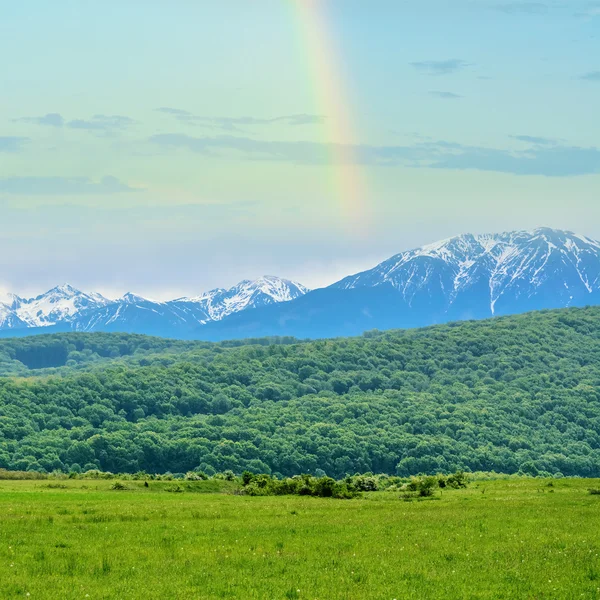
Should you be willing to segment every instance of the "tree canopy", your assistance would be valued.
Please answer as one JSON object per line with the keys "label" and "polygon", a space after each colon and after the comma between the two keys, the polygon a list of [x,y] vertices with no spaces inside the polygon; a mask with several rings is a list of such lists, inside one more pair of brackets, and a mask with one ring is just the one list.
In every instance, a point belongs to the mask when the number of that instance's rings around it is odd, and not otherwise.
{"label": "tree canopy", "polygon": [[290,476],[305,473],[341,478],[360,471],[402,475],[469,470],[600,476],[600,308],[547,311],[484,321],[456,323],[418,330],[371,332],[361,337],[303,342],[287,338],[228,343],[184,342],[135,335],[69,333],[0,341],[0,468],[49,471],[98,469],[115,472],[127,472],[248,471]]}

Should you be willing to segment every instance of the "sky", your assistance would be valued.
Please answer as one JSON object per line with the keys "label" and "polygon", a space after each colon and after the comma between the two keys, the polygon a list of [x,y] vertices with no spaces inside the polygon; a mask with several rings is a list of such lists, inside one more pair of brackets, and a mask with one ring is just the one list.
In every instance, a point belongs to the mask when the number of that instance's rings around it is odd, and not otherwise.
{"label": "sky", "polygon": [[404,0],[67,0],[0,0],[0,228],[0,291],[32,296],[64,282],[114,298],[130,290],[159,300],[191,295],[268,274],[294,279],[310,287],[320,287],[374,265],[395,253],[463,233],[485,233],[547,226],[600,237],[600,1]]}

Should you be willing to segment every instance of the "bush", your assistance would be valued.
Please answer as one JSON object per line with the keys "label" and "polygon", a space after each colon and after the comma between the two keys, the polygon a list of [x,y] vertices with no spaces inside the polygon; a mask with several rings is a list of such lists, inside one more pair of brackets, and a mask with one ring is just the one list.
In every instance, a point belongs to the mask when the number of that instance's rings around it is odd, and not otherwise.
{"label": "bush", "polygon": [[191,471],[186,473],[184,479],[188,481],[199,481],[208,480],[208,476],[204,473],[200,471],[199,472],[193,471]]}
{"label": "bush", "polygon": [[429,497],[433,496],[435,490],[439,488],[439,484],[437,476],[427,476],[422,478],[421,478],[417,485],[417,490],[420,497]]}
{"label": "bush", "polygon": [[247,471],[242,476],[243,493],[247,495],[256,496],[285,495],[294,495],[344,499],[354,498],[360,494],[345,482],[339,482],[327,476],[317,478],[309,475],[304,475],[278,480],[266,474],[253,474]]}
{"label": "bush", "polygon": [[374,476],[369,474],[370,475],[355,475],[352,477],[348,477],[344,480],[348,487],[353,489],[359,492],[371,492],[379,490],[379,483],[378,478]]}
{"label": "bush", "polygon": [[[443,475],[429,476],[417,476],[413,477],[402,487],[403,491],[412,493],[422,498],[432,497],[437,489],[449,488],[456,489],[466,488],[468,485],[468,478],[466,474],[461,471],[448,476]],[[404,494],[405,500],[414,497],[409,494]]]}
{"label": "bush", "polygon": [[451,475],[446,478],[446,485],[454,489],[462,489],[468,487],[468,476],[462,471],[458,471]]}
{"label": "bush", "polygon": [[215,478],[224,480],[229,481],[234,481],[236,477],[235,476],[234,472],[230,470],[227,470],[222,473],[218,473],[214,475]]}

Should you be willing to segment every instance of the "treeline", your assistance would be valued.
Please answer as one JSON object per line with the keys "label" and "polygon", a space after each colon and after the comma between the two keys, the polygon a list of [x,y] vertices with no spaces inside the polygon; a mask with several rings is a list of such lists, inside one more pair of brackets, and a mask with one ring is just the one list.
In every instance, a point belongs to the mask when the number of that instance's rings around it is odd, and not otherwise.
{"label": "treeline", "polygon": [[281,479],[265,474],[255,474],[248,472],[244,472],[241,477],[242,493],[253,496],[267,496],[292,495],[326,497],[341,499],[349,499],[357,497],[363,492],[386,491],[402,491],[404,499],[411,499],[417,497],[431,497],[437,489],[453,489],[467,488],[468,478],[464,472],[458,472],[448,476],[441,474],[417,477],[412,477],[408,480],[397,477],[391,477],[371,474],[348,476],[339,481],[327,476],[317,477],[305,474]]}
{"label": "treeline", "polygon": [[[375,475],[371,473],[346,476],[342,481],[326,476],[317,477],[306,474],[280,479],[267,474],[257,474],[245,471],[240,477],[229,471],[211,476],[199,471],[194,471],[183,474],[149,474],[142,472],[131,474],[116,474],[94,470],[83,473],[72,472],[67,475],[58,471],[49,474],[30,471],[8,471],[0,468],[0,480],[42,480],[59,481],[67,479],[86,480],[116,480],[109,489],[119,491],[132,489],[125,482],[144,482],[144,487],[151,487],[149,482],[175,482],[175,486],[157,488],[170,492],[201,491],[219,492],[253,496],[277,496],[292,495],[342,499],[358,498],[364,492],[401,492],[401,498],[406,500],[430,497],[439,489],[462,489],[468,486],[469,478],[465,473],[459,472],[449,475],[439,474],[405,478],[383,474]],[[50,483],[47,487],[63,489],[67,489],[67,485]],[[485,474],[492,477],[497,474]]]}
{"label": "treeline", "polygon": [[[62,334],[0,341],[6,376],[0,379],[0,469],[77,472],[93,469],[116,472],[186,472],[199,469],[209,475],[228,470],[240,475],[245,470],[275,475],[278,479],[302,473],[339,479],[356,472],[376,472],[405,477],[421,473],[451,473],[459,470],[573,476],[600,476],[600,308],[542,312],[478,322],[466,322],[410,331],[374,332],[359,338],[294,343],[292,339],[254,340],[245,345],[171,341],[126,334]],[[63,366],[47,367],[64,345],[69,357]],[[42,364],[39,376],[29,367]]]}
{"label": "treeline", "polygon": [[136,334],[114,333],[85,333],[69,332],[63,333],[16,338],[0,339],[0,376],[21,376],[62,374],[102,367],[120,360],[123,364],[144,365],[149,364],[146,357],[153,356],[156,362],[159,353],[161,364],[171,364],[175,356],[192,350],[197,360],[204,350],[207,358],[223,349],[252,345],[270,345],[299,343],[294,338],[284,337],[235,340],[220,343],[174,340]]}

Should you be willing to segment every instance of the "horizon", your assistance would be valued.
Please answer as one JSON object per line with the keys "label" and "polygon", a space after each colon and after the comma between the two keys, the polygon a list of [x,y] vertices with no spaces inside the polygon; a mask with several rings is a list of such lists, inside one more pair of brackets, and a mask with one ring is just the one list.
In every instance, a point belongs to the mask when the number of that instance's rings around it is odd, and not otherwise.
{"label": "horizon", "polygon": [[482,237],[493,237],[511,234],[527,234],[532,235],[546,231],[571,235],[584,240],[600,244],[600,240],[596,240],[580,233],[564,229],[560,229],[544,226],[531,229],[477,233],[466,232],[447,238],[427,243],[415,248],[409,248],[401,250],[362,270],[345,274],[339,278],[317,287],[306,286],[302,281],[290,279],[284,275],[264,274],[254,279],[242,279],[229,286],[218,286],[214,288],[202,290],[198,293],[189,295],[154,298],[140,294],[135,291],[129,289],[125,291],[109,295],[105,292],[93,289],[83,289],[66,281],[55,285],[50,288],[41,290],[32,294],[23,294],[13,291],[0,289],[0,304],[9,305],[16,299],[28,301],[36,299],[56,289],[67,287],[85,294],[98,294],[111,302],[117,302],[130,295],[139,297],[144,300],[161,304],[189,299],[193,300],[215,291],[228,291],[243,283],[256,283],[263,279],[273,278],[286,281],[306,288],[308,292],[325,288],[338,282],[348,276],[361,274],[398,255],[427,248],[431,246],[438,246],[459,238],[467,236]]}

